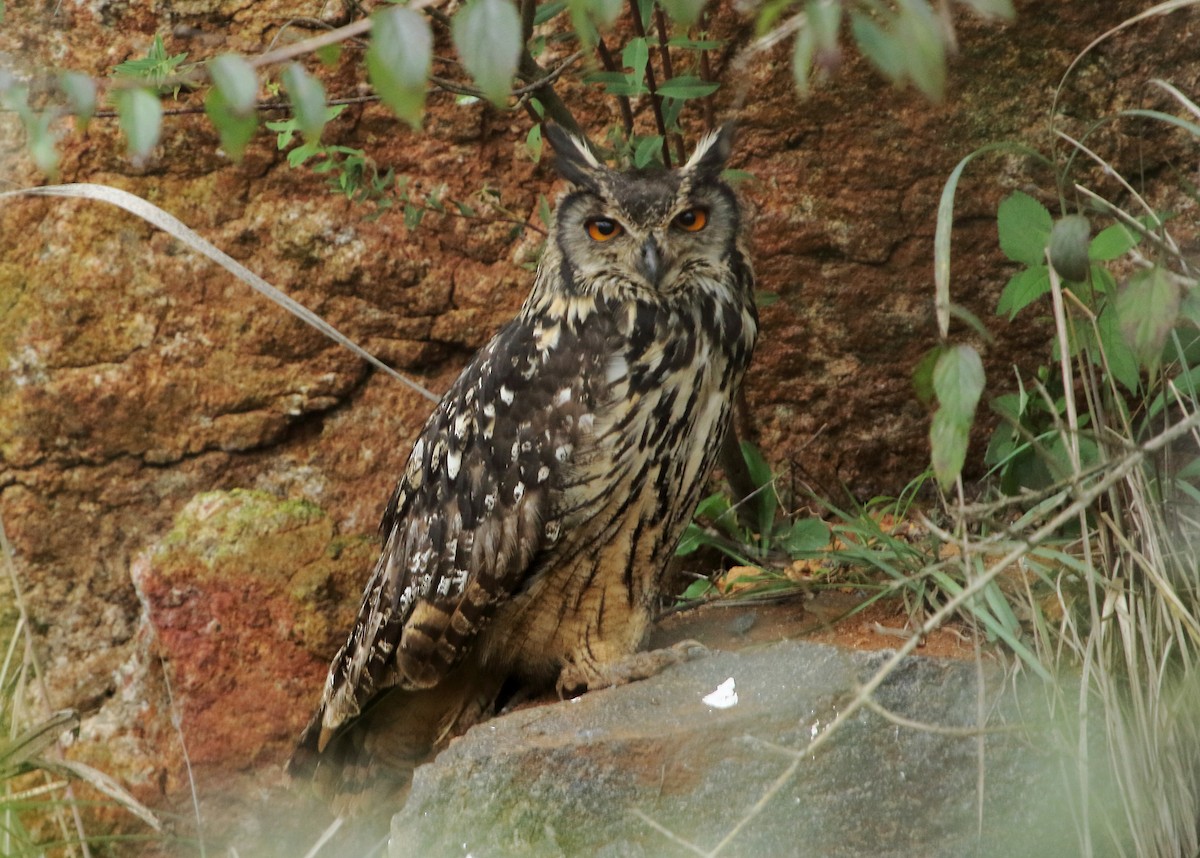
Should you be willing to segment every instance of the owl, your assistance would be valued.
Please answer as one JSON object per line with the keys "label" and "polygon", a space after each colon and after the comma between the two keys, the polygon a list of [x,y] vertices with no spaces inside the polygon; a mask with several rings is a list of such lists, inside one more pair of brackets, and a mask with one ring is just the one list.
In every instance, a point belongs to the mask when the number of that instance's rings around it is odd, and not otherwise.
{"label": "owl", "polygon": [[643,678],[694,653],[693,645],[642,653],[668,564],[718,455],[758,333],[751,274],[738,200],[721,176],[732,147],[732,125],[708,135],[681,169],[616,171],[601,164],[584,142],[551,124],[543,131],[566,183],[532,288],[519,313],[475,356],[425,423],[381,520],[383,548],[362,599],[357,621],[330,667],[322,698],[288,765],[293,774],[312,774],[335,796],[349,797],[381,779],[403,793],[413,768],[473,724],[487,717],[512,688],[556,687],[563,696]]}

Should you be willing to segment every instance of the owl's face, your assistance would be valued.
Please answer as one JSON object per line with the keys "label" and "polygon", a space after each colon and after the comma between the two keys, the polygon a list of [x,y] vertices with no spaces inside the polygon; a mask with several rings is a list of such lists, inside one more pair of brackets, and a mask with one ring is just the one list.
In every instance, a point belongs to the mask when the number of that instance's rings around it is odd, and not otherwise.
{"label": "owl's face", "polygon": [[558,203],[555,238],[562,254],[574,270],[576,282],[598,285],[615,281],[636,290],[664,294],[683,290],[700,281],[711,282],[726,266],[722,263],[736,239],[740,224],[736,196],[719,177],[727,156],[731,133],[726,130],[705,140],[687,165],[675,171],[653,170],[613,171],[599,164],[580,142],[560,132],[547,135],[556,151],[559,170],[575,186]]}

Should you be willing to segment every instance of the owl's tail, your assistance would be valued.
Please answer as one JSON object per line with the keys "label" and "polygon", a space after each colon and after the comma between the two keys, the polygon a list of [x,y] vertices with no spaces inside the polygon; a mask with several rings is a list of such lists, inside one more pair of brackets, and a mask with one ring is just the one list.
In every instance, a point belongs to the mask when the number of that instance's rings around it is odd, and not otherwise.
{"label": "owl's tail", "polygon": [[458,666],[435,686],[425,689],[392,688],[379,694],[360,715],[330,738],[322,728],[323,708],[319,708],[303,732],[285,770],[296,780],[311,780],[318,795],[331,803],[336,811],[351,816],[386,814],[386,818],[399,811],[406,800],[415,767],[429,760],[455,737],[492,715],[505,678],[468,662]]}

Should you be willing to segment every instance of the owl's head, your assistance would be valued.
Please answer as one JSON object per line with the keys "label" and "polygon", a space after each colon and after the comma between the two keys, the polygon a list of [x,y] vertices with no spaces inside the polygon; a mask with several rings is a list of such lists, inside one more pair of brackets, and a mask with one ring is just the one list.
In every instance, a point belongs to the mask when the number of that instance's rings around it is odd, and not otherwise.
{"label": "owl's head", "polygon": [[595,284],[614,283],[664,294],[685,288],[701,279],[710,281],[728,270],[728,253],[735,245],[740,227],[737,198],[720,177],[732,149],[734,129],[731,123],[702,139],[691,158],[677,170],[647,169],[616,171],[600,163],[583,141],[548,123],[543,134],[555,151],[557,171],[573,186],[558,202],[554,237],[565,260],[572,266],[576,282]]}

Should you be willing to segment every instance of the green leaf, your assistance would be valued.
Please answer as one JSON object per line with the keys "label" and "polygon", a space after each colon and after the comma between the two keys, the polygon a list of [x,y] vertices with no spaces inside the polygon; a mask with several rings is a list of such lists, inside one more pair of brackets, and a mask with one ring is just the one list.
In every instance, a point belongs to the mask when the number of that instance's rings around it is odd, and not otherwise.
{"label": "green leaf", "polygon": [[775,492],[773,474],[769,465],[759,449],[749,442],[741,442],[741,450],[750,477],[757,491],[751,500],[757,511],[757,521],[758,531],[764,548],[768,547],[770,535],[773,529],[778,500]]}
{"label": "green leaf", "polygon": [[508,0],[467,0],[466,4],[454,17],[452,29],[453,41],[466,68],[486,98],[499,108],[504,106],[510,93],[512,78],[516,71],[522,45],[520,16],[514,4]]}
{"label": "green leaf", "polygon": [[1001,19],[1010,21],[1015,19],[1015,11],[1011,0],[962,0],[964,2],[982,16]]}
{"label": "green leaf", "polygon": [[702,518],[715,521],[728,513],[731,508],[728,497],[723,492],[716,492],[701,500],[694,513],[694,518]]}
{"label": "green leaf", "polygon": [[[599,24],[601,28],[606,29],[610,28],[619,16],[624,8],[624,0],[582,0],[584,9],[589,18]],[[639,0],[639,10],[642,14],[643,20],[647,20],[647,14],[653,4],[653,0]]]}
{"label": "green leaf", "polygon": [[780,16],[791,4],[791,0],[766,0],[759,10],[755,23],[755,34],[756,38],[764,36],[772,28]]}
{"label": "green leaf", "polygon": [[1194,326],[1200,328],[1200,287],[1194,285],[1187,289],[1184,295],[1180,310],[1182,317],[1190,322]]}
{"label": "green leaf", "polygon": [[689,522],[684,531],[676,550],[676,556],[684,556],[694,552],[703,546],[712,544],[715,540],[706,530],[693,522]]}
{"label": "green leaf", "polygon": [[795,521],[782,540],[782,546],[789,554],[794,555],[805,553],[817,553],[830,545],[831,533],[828,525],[821,518],[810,517]]}
{"label": "green leaf", "polygon": [[1032,266],[1042,264],[1053,225],[1053,220],[1048,210],[1042,204],[1024,192],[1016,191],[1000,204],[997,216],[1000,246],[1007,258]]}
{"label": "green leaf", "polygon": [[[321,148],[319,141],[315,140],[309,140],[287,153],[287,157],[288,165],[294,168],[301,165],[311,157],[318,154]],[[332,161],[327,162],[330,168],[333,166]]]}
{"label": "green leaf", "polygon": [[220,92],[224,104],[228,110],[240,116],[246,116],[254,112],[258,85],[254,69],[243,57],[233,54],[224,54],[214,58],[208,62],[208,71],[214,87]]}
{"label": "green leaf", "polygon": [[1086,282],[1089,268],[1089,252],[1090,224],[1084,215],[1074,214],[1065,216],[1054,223],[1049,240],[1049,258],[1052,266],[1062,279],[1076,283]]}
{"label": "green leaf", "polygon": [[543,148],[542,128],[540,123],[532,126],[527,134],[525,145],[526,149],[534,163],[539,163]]}
{"label": "green leaf", "polygon": [[905,72],[926,97],[935,102],[940,102],[944,96],[946,71],[945,49],[941,26],[929,5],[923,0],[901,0],[899,14],[893,39],[902,45],[902,55]]}
{"label": "green leaf", "polygon": [[342,46],[339,42],[316,48],[315,53],[319,61],[327,67],[334,67],[338,62],[342,52]]}
{"label": "green leaf", "polygon": [[985,383],[984,369],[978,353],[973,347],[962,344],[945,348],[939,357],[933,371],[933,387],[941,410],[946,411],[959,420],[969,422],[973,416]]}
{"label": "green leaf", "polygon": [[700,599],[704,599],[715,593],[716,589],[715,585],[710,581],[706,579],[699,579],[690,584],[679,597],[681,601],[692,601]]}
{"label": "green leaf", "polygon": [[[649,30],[652,26],[651,19],[657,0],[635,0],[637,12],[645,30]],[[590,0],[590,2],[597,2],[597,0]]]}
{"label": "green leaf", "polygon": [[[1178,394],[1169,387],[1164,387],[1152,401],[1147,411],[1147,420],[1154,420],[1168,403],[1175,404],[1181,396],[1184,401],[1180,403],[1189,409],[1193,406],[1188,404],[1187,400],[1200,398],[1200,366],[1194,366],[1185,371],[1178,374],[1172,379],[1174,388],[1178,391]],[[1196,467],[1200,459],[1194,461],[1192,467]]]}
{"label": "green leaf", "polygon": [[604,85],[606,94],[617,96],[637,96],[648,92],[642,79],[633,79],[629,76],[620,72],[595,72],[584,76],[584,82],[590,84],[599,83]]}
{"label": "green leaf", "polygon": [[88,121],[94,115],[97,104],[97,88],[95,83],[89,75],[72,71],[67,71],[59,74],[59,83],[66,96],[69,108],[76,118],[76,126],[81,130],[86,127]]}
{"label": "green leaf", "polygon": [[552,224],[552,217],[550,207],[547,199],[544,194],[539,194],[538,207],[537,209],[539,218],[548,230]]}
{"label": "green leaf", "polygon": [[1096,323],[1099,343],[1112,376],[1123,386],[1133,394],[1139,391],[1141,378],[1138,359],[1122,334],[1115,302],[1108,302],[1099,314]]}
{"label": "green leaf", "polygon": [[685,27],[689,27],[698,20],[707,0],[662,0],[662,5],[673,20]]}
{"label": "green leaf", "polygon": [[56,146],[57,138],[51,126],[56,117],[53,111],[46,111],[38,114],[30,113],[23,117],[30,155],[38,169],[49,176],[56,176],[59,158]]}
{"label": "green leaf", "polygon": [[639,168],[646,167],[661,155],[661,150],[663,139],[660,135],[652,135],[639,140],[634,153],[634,167]]}
{"label": "green leaf", "polygon": [[136,159],[145,158],[158,142],[161,127],[162,107],[158,96],[148,89],[118,89],[112,96],[118,113],[119,124],[128,141],[129,154]]}
{"label": "green leaf", "polygon": [[419,128],[425,100],[426,82],[431,67],[433,40],[428,22],[419,12],[408,8],[389,7],[373,13],[372,37],[366,58],[369,79],[382,101],[402,120],[415,129]]}
{"label": "green leaf", "polygon": [[1124,255],[1140,242],[1140,236],[1120,222],[1103,230],[1091,241],[1088,252],[1089,258],[1094,261],[1111,261]]}
{"label": "green leaf", "polygon": [[983,366],[978,354],[972,347],[963,345],[944,348],[933,370],[933,385],[939,406],[932,419],[930,437],[933,469],[937,480],[944,490],[949,488],[960,474],[964,463],[972,421],[985,381]]}
{"label": "green leaf", "polygon": [[862,52],[886,77],[895,82],[901,80],[905,67],[904,46],[892,35],[887,32],[866,15],[856,10],[851,10],[851,32],[856,43]]}
{"label": "green leaf", "polygon": [[658,87],[658,94],[662,96],[681,99],[688,99],[706,96],[716,91],[719,87],[718,83],[705,81],[698,77],[692,76],[680,76],[669,79]]}
{"label": "green leaf", "polygon": [[714,39],[692,39],[684,35],[672,37],[668,42],[668,46],[689,50],[694,50],[698,51],[705,50],[711,51],[718,50],[724,46],[724,40]]}
{"label": "green leaf", "polygon": [[938,344],[926,352],[918,362],[913,371],[912,379],[916,394],[919,400],[926,405],[932,404],[936,398],[933,383],[933,370],[946,347]]}
{"label": "green leaf", "polygon": [[1020,422],[1026,403],[1025,397],[1015,393],[1007,393],[996,397],[989,402],[989,407],[998,415],[1009,423],[1016,424]]}
{"label": "green leaf", "polygon": [[807,29],[812,31],[817,51],[817,62],[819,66],[828,67],[836,65],[840,51],[839,36],[843,12],[840,0],[808,0],[805,6]]}
{"label": "green leaf", "polygon": [[1116,303],[1117,316],[1122,334],[1140,364],[1149,369],[1156,368],[1161,359],[1163,347],[1167,337],[1177,320],[1182,297],[1179,286],[1164,267],[1156,266],[1148,270],[1139,270],[1131,276],[1125,288],[1118,295]]}
{"label": "green leaf", "polygon": [[933,414],[930,432],[931,458],[934,473],[940,486],[945,490],[949,489],[961,472],[965,459],[969,438],[969,426],[956,419],[942,408]]}
{"label": "green leaf", "polygon": [[632,70],[630,75],[635,79],[639,80],[644,77],[649,55],[649,50],[646,38],[633,38],[624,48],[622,56],[622,62],[625,67]]}
{"label": "green leaf", "polygon": [[1049,270],[1045,264],[1031,266],[1019,272],[1010,279],[1004,288],[997,305],[997,314],[1007,314],[1010,320],[1022,309],[1050,292]]}
{"label": "green leaf", "polygon": [[554,2],[540,4],[535,11],[534,22],[535,27],[548,21],[560,14],[567,6],[566,0],[554,0]]}
{"label": "green leaf", "polygon": [[811,26],[805,26],[800,29],[796,36],[793,47],[792,66],[793,77],[798,91],[802,96],[807,95],[809,91],[809,76],[816,47],[816,37]]}
{"label": "green leaf", "polygon": [[257,116],[253,110],[248,114],[242,113],[228,104],[224,91],[215,86],[207,93],[205,100],[205,111],[217,129],[222,147],[233,161],[240,161],[249,142],[253,136],[257,126]]}
{"label": "green leaf", "polygon": [[329,117],[329,112],[326,106],[326,93],[320,81],[307,73],[299,63],[292,63],[283,72],[282,79],[294,111],[297,122],[306,139],[318,140]]}

